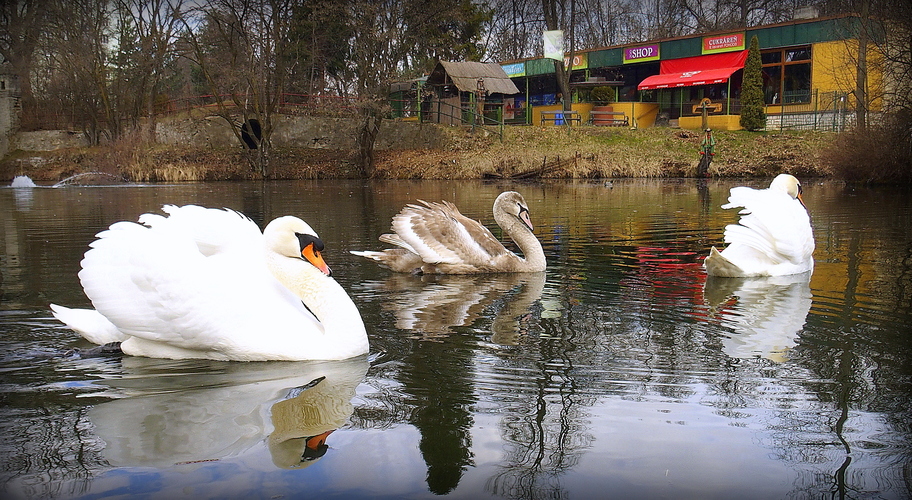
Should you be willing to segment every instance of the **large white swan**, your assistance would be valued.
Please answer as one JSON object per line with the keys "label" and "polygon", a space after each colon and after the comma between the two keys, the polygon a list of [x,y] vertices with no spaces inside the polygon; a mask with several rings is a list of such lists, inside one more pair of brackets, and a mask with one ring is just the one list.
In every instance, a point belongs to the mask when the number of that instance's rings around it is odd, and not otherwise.
{"label": "large white swan", "polygon": [[299,218],[287,216],[273,220],[262,233],[254,222],[237,212],[189,205],[182,207],[167,205],[162,209],[170,215],[143,214],[139,223],[119,222],[99,234],[81,263],[80,281],[95,309],[71,309],[51,304],[55,317],[96,344],[120,342],[124,354],[172,359],[195,358],[237,361],[343,359],[366,353],[369,348],[365,328],[357,308],[343,288],[335,281],[321,256],[323,244],[311,227]]}
{"label": "large white swan", "polygon": [[513,191],[500,193],[495,201],[493,211],[495,222],[516,242],[523,254],[522,258],[504,247],[485,226],[474,220],[466,217],[450,202],[434,203],[419,200],[424,206],[410,204],[403,208],[392,220],[392,234],[381,235],[379,240],[400,247],[381,251],[352,251],[351,253],[372,259],[396,272],[435,274],[464,274],[510,272],[540,272],[546,269],[546,260],[541,244],[534,234],[527,204],[521,194]]}
{"label": "large white swan", "polygon": [[715,276],[734,277],[780,276],[803,273],[813,269],[814,263],[812,255],[815,247],[809,215],[801,197],[801,185],[793,175],[780,174],[771,183],[769,188],[759,190],[743,186],[732,188],[728,202],[721,208],[743,207],[739,223],[726,226],[723,240],[729,244],[721,253],[714,246],[704,263],[707,274]]}

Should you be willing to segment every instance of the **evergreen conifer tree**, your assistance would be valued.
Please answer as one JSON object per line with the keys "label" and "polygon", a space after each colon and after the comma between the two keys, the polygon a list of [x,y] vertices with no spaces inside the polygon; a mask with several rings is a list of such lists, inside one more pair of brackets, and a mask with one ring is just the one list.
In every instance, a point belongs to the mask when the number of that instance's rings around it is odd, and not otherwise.
{"label": "evergreen conifer tree", "polygon": [[740,124],[744,129],[752,131],[763,130],[766,125],[766,115],[764,109],[764,100],[762,82],[762,63],[757,36],[752,36],[748,54],[743,72],[743,77],[741,93],[741,106]]}

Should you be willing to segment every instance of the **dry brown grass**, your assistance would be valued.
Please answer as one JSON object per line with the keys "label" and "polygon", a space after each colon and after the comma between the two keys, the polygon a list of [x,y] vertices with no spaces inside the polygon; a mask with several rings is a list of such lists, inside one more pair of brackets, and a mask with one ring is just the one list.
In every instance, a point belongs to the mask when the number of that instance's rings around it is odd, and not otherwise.
{"label": "dry brown grass", "polygon": [[[546,178],[678,177],[695,176],[697,168],[701,138],[697,132],[677,129],[659,128],[632,130],[623,128],[580,127],[574,128],[548,127],[507,127],[503,142],[493,133],[479,133],[453,127],[449,129],[450,143],[444,149],[387,152],[380,154],[375,176],[387,178],[441,178],[445,179],[520,176],[537,173]],[[717,154],[709,172],[712,176],[766,176],[782,172],[791,172],[804,177],[829,175],[830,171],[821,161],[821,151],[836,138],[834,134],[812,132],[775,134],[721,131],[716,133]]]}
{"label": "dry brown grass", "polygon": [[[682,177],[696,175],[701,137],[697,132],[665,128],[630,130],[625,128],[512,126],[506,128],[503,141],[494,133],[458,127],[441,127],[447,138],[440,148],[377,151],[373,177],[408,179],[468,179],[488,177],[595,178],[632,177]],[[122,176],[134,182],[174,182],[257,179],[258,175],[253,172],[241,147],[223,149],[176,147],[145,143],[141,134],[133,134],[109,146],[33,154],[19,152],[0,163],[0,174],[9,179],[16,175],[28,175],[37,181],[56,181],[78,173],[96,171]],[[822,151],[836,141],[836,134],[813,132],[791,133],[761,133],[716,131],[717,155],[709,170],[710,175],[729,177],[767,176],[786,171],[802,177],[824,176],[832,173],[822,158]],[[300,148],[273,149],[270,159],[270,177],[278,179],[359,178],[361,174],[352,151]]]}

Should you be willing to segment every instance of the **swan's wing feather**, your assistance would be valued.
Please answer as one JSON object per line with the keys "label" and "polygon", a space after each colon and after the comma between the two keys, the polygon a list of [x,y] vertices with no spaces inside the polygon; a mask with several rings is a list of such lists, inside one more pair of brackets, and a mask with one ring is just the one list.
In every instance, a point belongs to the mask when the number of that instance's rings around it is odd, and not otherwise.
{"label": "swan's wing feather", "polygon": [[746,187],[737,187],[732,189],[729,201],[723,208],[743,207],[738,225],[730,225],[726,227],[725,242],[735,245],[744,245],[765,256],[771,264],[790,262],[796,263],[804,261],[810,257],[814,249],[814,242],[807,211],[799,201],[782,192],[771,190],[757,190]]}
{"label": "swan's wing feather", "polygon": [[139,217],[139,222],[156,230],[176,232],[196,243],[201,254],[208,256],[221,252],[235,251],[237,247],[246,247],[246,252],[261,242],[261,232],[257,225],[241,213],[228,209],[214,209],[191,205],[181,206],[165,205],[162,210],[169,215],[165,217],[155,214],[145,214]]}
{"label": "swan's wing feather", "polygon": [[392,227],[393,231],[426,262],[432,264],[468,264],[489,262],[492,256],[504,251],[502,246],[486,228],[476,221],[463,216],[453,204],[430,203],[421,201],[426,206],[408,205],[393,218]]}

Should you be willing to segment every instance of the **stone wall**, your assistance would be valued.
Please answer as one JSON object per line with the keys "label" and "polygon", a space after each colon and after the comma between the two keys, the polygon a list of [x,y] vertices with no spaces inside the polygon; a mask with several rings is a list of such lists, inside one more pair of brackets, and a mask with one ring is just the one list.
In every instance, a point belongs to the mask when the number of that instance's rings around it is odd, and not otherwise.
{"label": "stone wall", "polygon": [[[272,137],[273,147],[286,147],[317,148],[345,150],[356,150],[360,118],[334,118],[279,115],[277,119]],[[179,118],[169,118],[156,123],[156,138],[158,142],[170,145],[203,148],[222,148],[239,146],[241,144],[223,118],[215,116],[210,116],[201,119]],[[446,139],[438,125],[390,120],[383,120],[375,145],[375,149],[423,149],[441,147]],[[82,135],[74,131],[55,130],[51,131],[20,132],[13,135],[8,150],[39,151],[49,151],[73,147],[85,147],[87,143]]]}
{"label": "stone wall", "polygon": [[16,133],[12,136],[10,144],[10,151],[18,150],[29,151],[50,151],[67,148],[82,147],[87,146],[87,142],[82,134],[73,131],[63,130],[42,130],[44,131],[21,132]]}
{"label": "stone wall", "polygon": [[[281,115],[276,118],[275,127],[271,139],[274,147],[291,147],[357,150],[357,141],[361,120],[357,118],[339,118]],[[239,145],[239,141],[224,119],[215,115],[203,119],[173,118],[160,121],[156,126],[156,138],[160,143],[186,146],[220,148]],[[375,145],[375,149],[415,149],[440,147],[445,139],[437,125],[423,125],[416,122],[407,122],[392,120],[383,120]]]}

